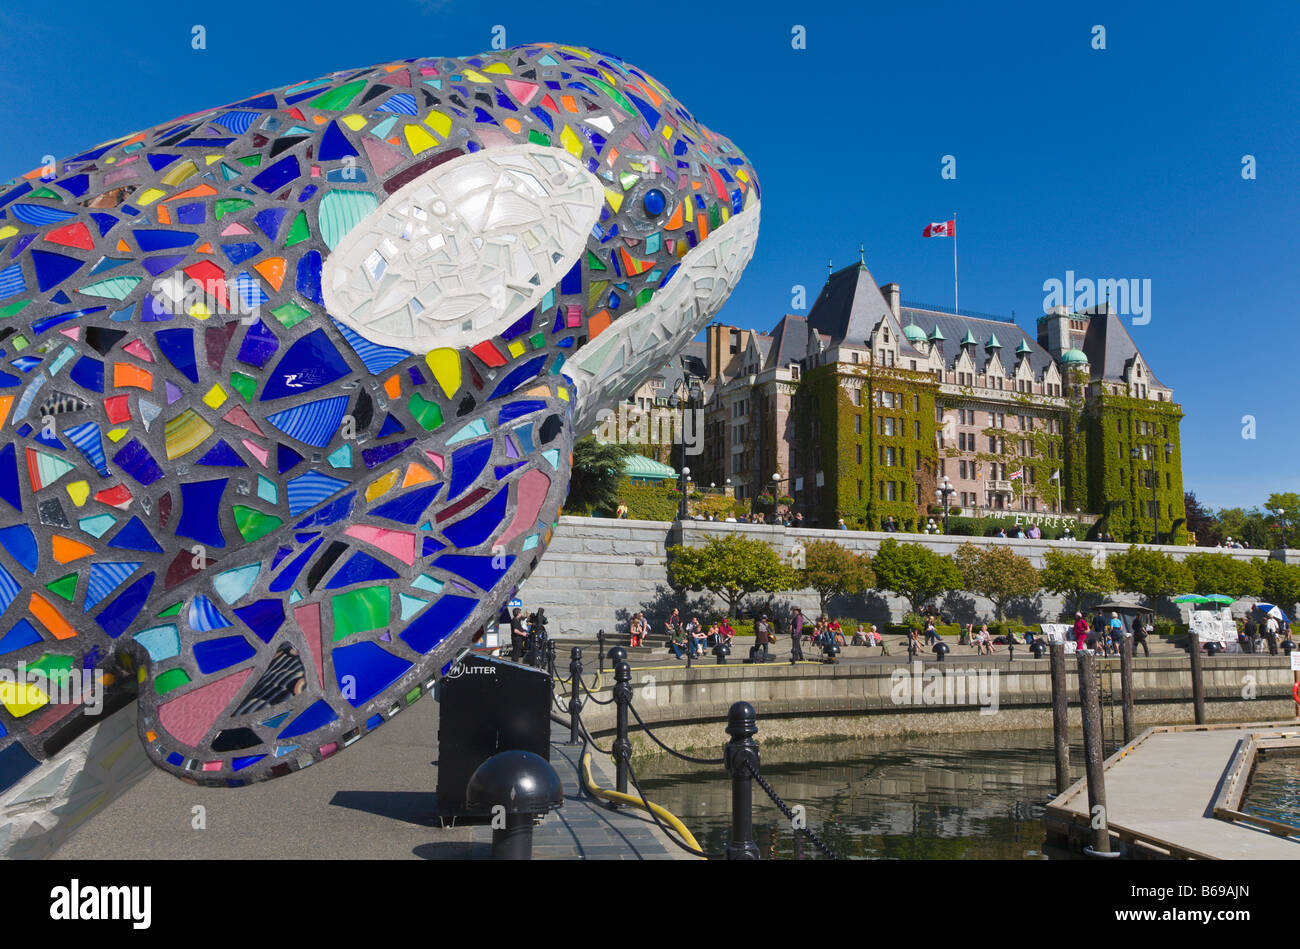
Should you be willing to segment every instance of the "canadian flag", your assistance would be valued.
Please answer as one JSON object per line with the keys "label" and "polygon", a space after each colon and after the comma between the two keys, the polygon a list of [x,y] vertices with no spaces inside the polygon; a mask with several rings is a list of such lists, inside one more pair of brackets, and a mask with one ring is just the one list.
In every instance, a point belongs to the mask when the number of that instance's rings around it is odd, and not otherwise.
{"label": "canadian flag", "polygon": [[923,237],[950,237],[955,236],[955,219],[944,222],[932,223],[923,230]]}

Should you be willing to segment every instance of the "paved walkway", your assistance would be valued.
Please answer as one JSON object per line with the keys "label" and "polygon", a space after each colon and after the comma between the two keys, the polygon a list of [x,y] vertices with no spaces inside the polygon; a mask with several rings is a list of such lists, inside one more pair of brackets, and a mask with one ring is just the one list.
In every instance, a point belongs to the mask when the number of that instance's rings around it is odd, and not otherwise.
{"label": "paved walkway", "polygon": [[[1300,859],[1300,843],[1245,825],[1214,818],[1213,803],[1240,741],[1252,733],[1270,730],[1258,727],[1155,732],[1104,771],[1109,824],[1152,837],[1219,859]],[[1086,782],[1079,782],[1050,804],[1051,809],[1082,815],[1088,813]]]}
{"label": "paved walkway", "polygon": [[[51,859],[414,859],[484,859],[490,857],[491,829],[484,825],[439,826],[434,815],[437,769],[434,761],[438,703],[427,697],[339,755],[285,778],[233,790],[190,786],[160,771],[152,773],[81,827]],[[545,818],[534,832],[534,856],[541,859],[689,859],[640,811],[610,811],[579,794],[576,749],[563,745],[568,730],[552,726],[552,760],[565,790],[565,804]],[[592,774],[599,787],[614,787],[608,759],[593,753]]]}

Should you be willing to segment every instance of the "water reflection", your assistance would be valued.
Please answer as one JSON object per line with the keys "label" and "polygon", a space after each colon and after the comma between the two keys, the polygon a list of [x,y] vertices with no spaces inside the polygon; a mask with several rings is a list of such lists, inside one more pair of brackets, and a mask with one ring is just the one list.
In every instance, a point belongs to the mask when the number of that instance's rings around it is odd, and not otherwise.
{"label": "water reflection", "polygon": [[[1054,768],[1050,732],[1039,730],[860,740],[802,741],[763,747],[762,774],[789,805],[803,804],[808,823],[840,857],[907,859],[1043,859],[1044,835],[1041,822],[1045,802],[1054,789]],[[680,816],[707,851],[716,852],[726,846],[730,817],[730,782],[721,768],[704,768],[662,756],[635,763],[645,794]],[[814,846],[795,831],[755,784],[755,838],[767,859],[808,859],[821,856]],[[1078,778],[1083,748],[1072,747],[1071,760]]]}
{"label": "water reflection", "polygon": [[1300,827],[1300,756],[1293,754],[1270,754],[1256,764],[1241,808],[1243,812],[1294,826]]}

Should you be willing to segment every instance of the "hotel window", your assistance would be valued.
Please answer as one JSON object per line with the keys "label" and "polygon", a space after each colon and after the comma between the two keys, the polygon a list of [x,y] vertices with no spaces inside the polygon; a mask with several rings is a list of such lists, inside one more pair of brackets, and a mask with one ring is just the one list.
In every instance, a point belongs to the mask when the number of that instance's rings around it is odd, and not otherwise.
{"label": "hotel window", "polygon": [[862,499],[863,489],[863,482],[859,479],[857,482],[857,499],[860,500]]}
{"label": "hotel window", "polygon": [[885,464],[888,466],[894,466],[896,462],[895,447],[887,447],[885,450]]}
{"label": "hotel window", "polygon": [[856,447],[856,463],[861,466],[862,463],[862,445],[858,444]]}
{"label": "hotel window", "polygon": [[920,471],[922,467],[922,458],[920,450],[915,450],[915,459],[914,470]]}
{"label": "hotel window", "polygon": [[893,409],[895,407],[894,394],[891,392],[881,392],[881,403],[884,407]]}
{"label": "hotel window", "polygon": [[914,421],[914,439],[918,441],[921,437],[921,432],[920,428],[919,421]]}
{"label": "hotel window", "polygon": [[920,408],[920,402],[919,395],[914,394],[913,399],[913,412],[919,412]]}
{"label": "hotel window", "polygon": [[959,477],[963,479],[967,479],[967,464],[965,460],[961,460],[959,463]]}
{"label": "hotel window", "polygon": [[861,434],[862,430],[862,418],[861,414],[855,415],[854,424],[854,434]]}
{"label": "hotel window", "polygon": [[852,404],[856,406],[861,406],[862,402],[861,397],[861,390],[856,388],[851,390],[851,396]]}
{"label": "hotel window", "polygon": [[891,436],[895,435],[895,419],[891,417],[885,417],[883,421],[884,425],[883,434],[887,436]]}

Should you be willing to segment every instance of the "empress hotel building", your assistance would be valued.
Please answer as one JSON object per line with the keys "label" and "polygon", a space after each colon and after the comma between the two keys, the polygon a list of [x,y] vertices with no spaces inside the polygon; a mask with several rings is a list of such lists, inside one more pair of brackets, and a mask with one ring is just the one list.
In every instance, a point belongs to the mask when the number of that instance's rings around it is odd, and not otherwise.
{"label": "empress hotel building", "polygon": [[[661,406],[702,409],[706,426],[702,454],[684,459],[697,485],[724,487],[762,507],[784,499],[811,524],[876,529],[892,518],[902,528],[919,529],[940,510],[936,488],[947,488],[951,513],[978,516],[1007,511],[1098,515],[1099,528],[1117,539],[1185,541],[1179,424],[1182,414],[1171,389],[1154,374],[1119,316],[1107,303],[1078,314],[1060,308],[1038,318],[1033,336],[1015,322],[903,305],[899,284],[878,285],[863,262],[831,274],[807,315],[785,314],[767,334],[718,324],[628,401],[638,408]],[[681,465],[680,450],[670,460]]]}

